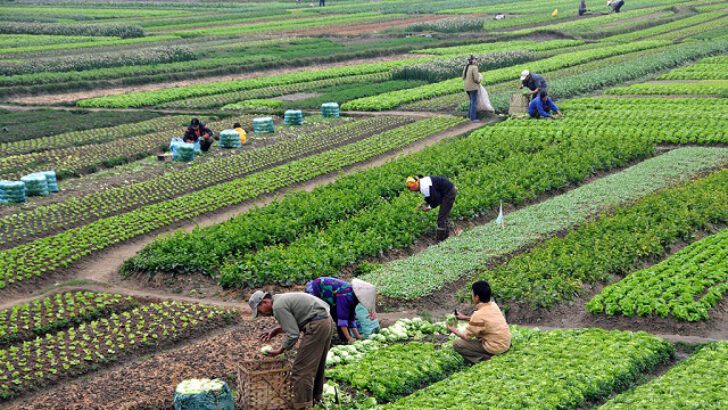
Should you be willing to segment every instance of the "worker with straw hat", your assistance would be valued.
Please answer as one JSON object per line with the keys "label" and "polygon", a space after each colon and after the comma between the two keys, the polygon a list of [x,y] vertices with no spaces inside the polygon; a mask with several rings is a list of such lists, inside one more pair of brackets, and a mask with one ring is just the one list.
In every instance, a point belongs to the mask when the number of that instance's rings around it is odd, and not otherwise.
{"label": "worker with straw hat", "polygon": [[325,364],[333,335],[334,324],[329,313],[329,306],[321,300],[311,295],[300,292],[272,295],[266,292],[259,290],[251,295],[248,303],[251,309],[253,318],[259,316],[274,317],[280,325],[263,333],[259,339],[265,343],[284,331],[286,336],[280,348],[266,352],[270,356],[276,356],[294,347],[303,333],[293,365],[291,376],[294,393],[294,409],[313,409],[314,402],[322,402]]}
{"label": "worker with straw hat", "polygon": [[351,284],[342,280],[330,277],[319,277],[307,283],[305,288],[307,293],[321,299],[329,305],[332,317],[337,326],[340,339],[351,343],[362,338],[356,324],[356,308],[360,303],[367,309],[370,318],[375,318],[376,298],[376,289],[373,285],[358,279],[354,279]]}
{"label": "worker with straw hat", "polygon": [[453,183],[446,178],[441,176],[429,176],[427,177],[420,176],[416,177],[408,177],[406,180],[406,187],[411,191],[419,191],[424,195],[425,203],[421,204],[418,209],[428,213],[433,208],[439,207],[436,238],[438,242],[449,238],[449,216],[456,198],[457,191]]}

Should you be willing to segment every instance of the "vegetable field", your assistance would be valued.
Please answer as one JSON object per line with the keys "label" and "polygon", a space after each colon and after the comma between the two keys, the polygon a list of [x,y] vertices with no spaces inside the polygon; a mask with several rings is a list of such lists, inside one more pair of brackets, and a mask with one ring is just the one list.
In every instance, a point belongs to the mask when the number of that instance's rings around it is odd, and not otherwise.
{"label": "vegetable field", "polygon": [[[720,0],[627,0],[620,11],[594,0],[580,17],[575,0],[434,0],[224,1],[13,0],[0,6],[0,406],[12,410],[142,410],[175,408],[174,393],[184,379],[225,380],[241,408],[248,406],[238,383],[241,364],[268,359],[286,335],[275,336],[264,349],[259,335],[276,325],[274,318],[251,319],[247,300],[258,288],[276,294],[304,291],[307,282],[320,276],[363,280],[376,286],[379,328],[363,340],[334,342],[322,366],[327,384],[312,410],[465,410],[728,409],[728,6]],[[470,320],[457,320],[474,312],[472,283],[485,279],[510,331],[509,349],[474,365],[461,354]],[[439,208],[422,207],[423,191],[405,189],[406,177],[445,176],[457,189],[446,240],[438,229]],[[537,119],[525,112],[521,73],[541,74],[560,115]],[[478,111],[472,121],[463,73],[470,55],[475,56],[493,112]]]}

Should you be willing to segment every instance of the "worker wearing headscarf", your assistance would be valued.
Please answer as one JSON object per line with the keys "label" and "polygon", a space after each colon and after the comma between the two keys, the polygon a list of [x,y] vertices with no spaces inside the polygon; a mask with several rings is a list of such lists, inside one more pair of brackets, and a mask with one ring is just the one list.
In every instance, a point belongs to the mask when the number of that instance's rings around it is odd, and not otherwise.
{"label": "worker wearing headscarf", "polygon": [[417,177],[408,177],[406,180],[406,187],[412,191],[419,191],[424,195],[425,203],[421,204],[418,209],[427,212],[434,208],[439,207],[437,222],[437,229],[436,240],[441,241],[447,239],[449,235],[449,216],[456,198],[457,191],[453,183],[446,178],[441,176],[429,176],[425,177],[419,176]]}
{"label": "worker wearing headscarf", "polygon": [[317,297],[329,305],[331,314],[338,328],[340,338],[350,343],[362,338],[357,328],[356,321],[356,307],[361,303],[368,311],[371,318],[375,315],[376,297],[376,289],[373,285],[355,278],[351,284],[342,280],[330,277],[319,277],[307,283],[305,289],[306,293]]}

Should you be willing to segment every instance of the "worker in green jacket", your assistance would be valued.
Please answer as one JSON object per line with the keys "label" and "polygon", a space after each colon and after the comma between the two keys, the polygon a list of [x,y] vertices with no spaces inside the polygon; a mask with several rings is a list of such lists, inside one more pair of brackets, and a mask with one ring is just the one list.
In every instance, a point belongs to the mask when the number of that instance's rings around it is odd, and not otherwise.
{"label": "worker in green jacket", "polygon": [[[325,363],[334,333],[335,326],[329,312],[329,307],[324,301],[309,294],[297,292],[273,295],[259,290],[250,296],[249,303],[253,318],[260,316],[274,317],[279,325],[263,333],[260,337],[261,341],[267,342],[281,333],[285,333],[285,339],[280,347],[268,352],[268,356],[277,356],[290,349],[301,339],[292,369],[292,381],[294,393],[294,409],[312,409],[315,402],[322,402]],[[302,331],[304,338],[299,338]]]}

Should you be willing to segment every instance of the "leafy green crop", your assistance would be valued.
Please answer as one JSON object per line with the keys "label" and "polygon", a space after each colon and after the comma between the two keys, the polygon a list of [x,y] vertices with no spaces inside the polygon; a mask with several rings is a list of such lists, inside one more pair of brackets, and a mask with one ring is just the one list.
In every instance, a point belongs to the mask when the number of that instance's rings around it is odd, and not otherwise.
{"label": "leafy green crop", "polygon": [[728,229],[720,233],[701,240],[689,246],[662,262],[650,268],[638,271],[629,275],[624,279],[606,288],[587,304],[587,310],[593,313],[605,312],[609,315],[622,314],[626,316],[646,316],[654,314],[664,317],[671,315],[680,320],[694,321],[708,319],[709,312],[728,292]]}
{"label": "leafy green crop", "polygon": [[380,293],[388,297],[411,300],[431,294],[468,273],[482,268],[497,257],[506,255],[557,232],[582,223],[597,211],[625,204],[677,182],[696,176],[728,162],[728,149],[683,148],[649,159],[626,170],[600,179],[561,195],[506,215],[504,229],[492,223],[473,228],[438,245],[431,246],[419,254],[386,264],[382,268],[364,276],[363,279],[376,284]]}
{"label": "leafy green crop", "polygon": [[719,410],[725,409],[728,404],[728,342],[717,342],[706,345],[693,355],[669,370],[663,375],[647,383],[615,397],[599,408],[599,410],[631,410],[635,409],[650,410],[682,410],[686,409]]}
{"label": "leafy green crop", "polygon": [[648,334],[590,329],[542,331],[525,329],[519,329],[514,335],[514,341],[511,350],[480,363],[383,407],[386,410],[433,409],[453,410],[458,409],[520,409],[535,408],[547,410],[584,408],[588,401],[606,397],[616,390],[636,381],[641,373],[652,369],[672,355],[673,349],[669,343]]}

